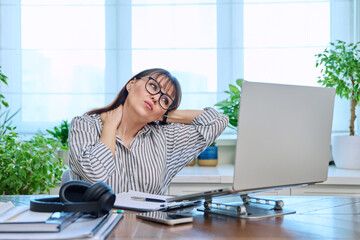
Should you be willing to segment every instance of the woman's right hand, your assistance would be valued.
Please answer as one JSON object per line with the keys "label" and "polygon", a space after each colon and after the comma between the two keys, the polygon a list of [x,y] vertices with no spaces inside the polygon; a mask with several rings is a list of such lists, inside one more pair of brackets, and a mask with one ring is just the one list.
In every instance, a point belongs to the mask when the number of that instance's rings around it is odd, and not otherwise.
{"label": "woman's right hand", "polygon": [[101,120],[103,124],[115,129],[117,129],[121,122],[122,117],[122,113],[123,105],[120,105],[118,108],[105,112],[100,115]]}
{"label": "woman's right hand", "polygon": [[116,132],[116,131],[121,122],[122,116],[122,111],[123,107],[121,104],[119,107],[113,110],[108,111],[101,114],[100,115],[101,120],[103,124],[103,127],[101,135],[99,140],[105,144],[110,150],[114,157],[115,153]]}

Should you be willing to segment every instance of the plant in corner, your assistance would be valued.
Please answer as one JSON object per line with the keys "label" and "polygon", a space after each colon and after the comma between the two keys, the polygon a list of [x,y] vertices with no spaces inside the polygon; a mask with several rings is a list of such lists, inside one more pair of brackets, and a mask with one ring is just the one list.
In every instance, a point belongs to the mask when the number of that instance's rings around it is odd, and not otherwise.
{"label": "plant in corner", "polygon": [[18,141],[18,133],[11,131],[1,139],[0,152],[1,157],[0,168],[0,194],[11,195],[27,195],[37,193],[49,192],[50,188],[54,188],[56,183],[60,182],[63,171],[62,158],[56,158],[56,154],[61,145],[56,139],[51,138],[47,138],[42,134],[37,134],[29,140],[23,141]]}
{"label": "plant in corner", "polygon": [[349,127],[350,136],[334,136],[332,142],[332,150],[335,163],[337,167],[349,169],[360,169],[360,136],[355,136],[355,123],[356,115],[355,111],[360,99],[360,42],[347,44],[346,42],[338,40],[334,43],[330,43],[330,48],[325,49],[322,53],[317,54],[316,67],[321,67],[321,74],[318,81],[321,85],[328,87],[335,87],[337,95],[350,101],[350,114],[351,112]]}
{"label": "plant in corner", "polygon": [[229,85],[229,91],[224,92],[230,95],[225,99],[215,104],[216,107],[217,105],[222,112],[222,113],[228,116],[229,118],[229,128],[236,130],[238,124],[239,106],[241,94],[241,90],[242,84],[244,80],[242,79],[237,79],[236,81],[236,85],[230,84]]}
{"label": "plant in corner", "polygon": [[[11,127],[10,120],[16,113],[8,117],[9,109],[9,104],[7,103],[4,95],[0,94],[0,110],[6,109],[6,111],[0,113],[0,194],[4,194],[11,195],[40,193],[49,192],[50,188],[55,187],[55,184],[61,181],[61,176],[63,171],[62,158],[56,158],[55,154],[61,145],[58,140],[51,138],[46,138],[41,134],[37,134],[29,140],[20,140],[15,127]],[[7,84],[7,77],[0,72],[0,84]]]}

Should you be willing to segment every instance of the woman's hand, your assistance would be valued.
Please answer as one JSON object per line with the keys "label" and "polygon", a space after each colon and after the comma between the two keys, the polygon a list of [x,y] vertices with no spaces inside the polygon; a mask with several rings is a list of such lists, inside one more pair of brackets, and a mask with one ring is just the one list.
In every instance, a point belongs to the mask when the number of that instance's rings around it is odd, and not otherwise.
{"label": "woman's hand", "polygon": [[116,133],[117,129],[121,122],[122,118],[122,113],[123,107],[121,104],[119,107],[113,110],[106,112],[102,113],[100,116],[103,126],[102,132],[99,140],[105,144],[110,150],[113,154],[113,157],[115,153]]}
{"label": "woman's hand", "polygon": [[105,112],[100,115],[101,120],[103,124],[116,130],[120,124],[121,123],[122,115],[123,105],[120,105],[118,108]]}

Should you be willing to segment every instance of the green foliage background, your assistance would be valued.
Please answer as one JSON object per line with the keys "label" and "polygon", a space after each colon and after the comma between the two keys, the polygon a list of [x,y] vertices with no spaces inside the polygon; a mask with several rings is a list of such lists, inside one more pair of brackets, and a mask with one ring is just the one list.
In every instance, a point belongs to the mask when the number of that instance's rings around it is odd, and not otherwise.
{"label": "green foliage background", "polygon": [[[56,138],[48,138],[41,134],[37,134],[29,140],[20,140],[15,127],[11,126],[11,119],[16,115],[19,110],[13,114],[10,114],[9,105],[6,100],[4,95],[0,91],[0,194],[12,195],[42,193],[48,192],[50,188],[54,188],[56,183],[60,182],[64,167],[62,163],[62,159],[57,157],[57,153],[60,149],[62,145]],[[7,77],[0,72],[0,87],[7,84]]]}
{"label": "green foliage background", "polygon": [[69,124],[67,120],[63,120],[58,128],[56,125],[53,130],[54,131],[49,130],[45,130],[55,138],[59,140],[62,144],[62,150],[68,150],[68,138],[69,128]]}
{"label": "green foliage background", "polygon": [[350,126],[349,124],[350,135],[354,136],[354,122],[356,118],[355,112],[355,108],[358,104],[360,100],[360,42],[356,43],[347,43],[339,40],[334,43],[330,43],[330,48],[325,49],[323,52],[316,55],[316,67],[321,67],[321,74],[318,81],[321,85],[328,87],[334,87],[336,90],[336,94],[343,98],[349,99],[351,103],[350,112],[351,110]]}
{"label": "green foliage background", "polygon": [[244,80],[242,79],[237,79],[236,81],[236,85],[230,84],[229,85],[229,91],[225,91],[225,93],[229,94],[229,95],[226,99],[215,104],[215,106],[218,106],[221,112],[229,117],[229,127],[236,130],[238,124],[239,106],[241,94],[241,90],[242,84]]}
{"label": "green foliage background", "polygon": [[40,134],[35,135],[33,138],[27,141],[17,141],[18,134],[12,130],[1,139],[0,152],[0,194],[13,195],[27,195],[37,193],[42,193],[49,192],[50,188],[54,188],[56,183],[60,182],[63,171],[62,159],[55,157],[62,144],[54,138],[47,138]]}

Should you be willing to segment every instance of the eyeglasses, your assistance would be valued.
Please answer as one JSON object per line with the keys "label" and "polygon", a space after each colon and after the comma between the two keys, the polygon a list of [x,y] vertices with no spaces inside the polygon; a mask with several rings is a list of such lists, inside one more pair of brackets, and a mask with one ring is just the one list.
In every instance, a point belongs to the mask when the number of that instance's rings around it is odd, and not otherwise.
{"label": "eyeglasses", "polygon": [[152,95],[156,95],[160,93],[161,93],[160,97],[159,98],[159,103],[161,107],[165,110],[167,110],[172,107],[173,107],[174,102],[171,97],[167,94],[163,93],[159,84],[155,79],[150,76],[147,78],[149,78],[145,85],[145,89]]}

